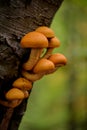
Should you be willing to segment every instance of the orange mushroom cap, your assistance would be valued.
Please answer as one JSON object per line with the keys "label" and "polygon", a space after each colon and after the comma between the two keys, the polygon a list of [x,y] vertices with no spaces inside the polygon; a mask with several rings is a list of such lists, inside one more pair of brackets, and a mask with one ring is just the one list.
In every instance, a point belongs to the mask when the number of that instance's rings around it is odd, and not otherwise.
{"label": "orange mushroom cap", "polygon": [[56,54],[52,54],[49,58],[49,60],[53,62],[55,65],[56,66],[61,65],[65,65],[67,63],[67,59],[63,54],[57,53]]}
{"label": "orange mushroom cap", "polygon": [[60,46],[60,42],[58,38],[56,37],[52,37],[54,38],[49,39],[49,47],[56,48],[54,47],[59,47]]}
{"label": "orange mushroom cap", "polygon": [[41,58],[35,66],[33,70],[34,73],[47,73],[47,71],[53,70],[55,67],[53,63],[53,62],[50,61],[50,60],[43,58],[42,59]]}
{"label": "orange mushroom cap", "polygon": [[48,41],[46,37],[41,33],[40,32],[32,31],[34,32],[30,32],[27,34],[22,38],[20,43],[23,48],[41,48],[48,47]]}
{"label": "orange mushroom cap", "polygon": [[42,27],[38,27],[36,30],[36,31],[41,33],[45,35],[47,38],[51,38],[55,36],[55,35],[52,29],[48,27],[44,26],[40,26]]}
{"label": "orange mushroom cap", "polygon": [[24,99],[24,93],[20,90],[16,88],[13,88],[11,89],[7,92],[5,96],[7,100],[13,100],[20,99]]}
{"label": "orange mushroom cap", "polygon": [[21,77],[17,79],[13,82],[12,86],[20,89],[26,90],[30,90],[32,87],[32,82],[24,78]]}

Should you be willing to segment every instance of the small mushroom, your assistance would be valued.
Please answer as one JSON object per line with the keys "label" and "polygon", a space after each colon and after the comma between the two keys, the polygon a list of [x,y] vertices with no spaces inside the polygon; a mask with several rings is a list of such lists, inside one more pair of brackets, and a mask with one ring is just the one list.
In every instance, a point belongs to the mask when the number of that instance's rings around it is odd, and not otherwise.
{"label": "small mushroom", "polygon": [[43,34],[48,38],[51,38],[55,36],[55,35],[52,29],[48,27],[44,26],[40,26],[42,27],[38,27],[35,31],[39,32]]}
{"label": "small mushroom", "polygon": [[41,59],[40,59],[36,65],[33,70],[34,73],[38,73],[42,74],[40,73],[44,74],[51,70],[53,70],[55,67],[53,63],[53,62],[50,61],[50,60],[43,58]]}
{"label": "small mushroom", "polygon": [[16,88],[13,88],[11,89],[7,92],[5,96],[8,101],[6,101],[0,100],[0,104],[1,104],[7,107],[12,107],[13,108],[18,106],[22,101],[25,97],[24,93],[20,90]]}
{"label": "small mushroom", "polygon": [[24,93],[20,90],[16,88],[13,88],[11,89],[7,92],[5,96],[7,100],[11,101],[14,100],[19,100],[24,99]]}
{"label": "small mushroom", "polygon": [[32,86],[32,82],[22,77],[21,77],[17,79],[13,82],[12,86],[19,89],[24,90],[31,90]]}
{"label": "small mushroom", "polygon": [[53,62],[55,65],[55,67],[59,67],[65,65],[66,65],[67,61],[67,59],[63,54],[59,53],[54,53],[56,54],[52,54],[49,58],[49,60]]}
{"label": "small mushroom", "polygon": [[39,58],[41,53],[42,53],[42,49],[46,47],[48,47],[48,41],[46,37],[41,33],[34,31],[32,32],[31,32],[27,34],[22,38],[21,43],[20,43],[23,48],[31,48],[31,53],[29,58],[27,62],[23,64],[23,68],[26,70],[30,70],[34,67],[37,62]]}
{"label": "small mushroom", "polygon": [[44,58],[49,58],[49,57],[52,53],[53,49],[60,46],[60,42],[58,38],[56,37],[52,37],[54,38],[49,39],[49,42],[47,50],[43,57]]}
{"label": "small mushroom", "polygon": [[[49,58],[49,60],[53,62],[55,66],[54,70],[50,71],[49,70],[49,74],[54,72],[60,67],[66,65],[67,61],[67,59],[64,55],[59,53],[54,53],[56,54],[52,54]],[[47,72],[47,74],[48,74],[48,73]]]}

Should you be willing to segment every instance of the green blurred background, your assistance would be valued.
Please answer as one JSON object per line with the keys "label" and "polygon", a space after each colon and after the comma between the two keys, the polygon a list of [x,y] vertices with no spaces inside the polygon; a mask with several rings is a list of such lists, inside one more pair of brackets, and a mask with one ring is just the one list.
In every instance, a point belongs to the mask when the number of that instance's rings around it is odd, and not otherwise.
{"label": "green blurred background", "polygon": [[68,61],[68,63],[66,66],[62,67],[54,73],[50,75],[44,77],[39,81],[35,82],[34,85],[32,92],[28,101],[27,110],[23,119],[22,120],[19,130],[87,130],[87,43],[86,45],[87,39],[87,0],[65,0],[59,10],[56,14],[53,20],[51,27],[54,31],[57,37],[59,38],[61,42],[61,46],[53,51],[55,52],[59,52],[63,54],[67,57]]}

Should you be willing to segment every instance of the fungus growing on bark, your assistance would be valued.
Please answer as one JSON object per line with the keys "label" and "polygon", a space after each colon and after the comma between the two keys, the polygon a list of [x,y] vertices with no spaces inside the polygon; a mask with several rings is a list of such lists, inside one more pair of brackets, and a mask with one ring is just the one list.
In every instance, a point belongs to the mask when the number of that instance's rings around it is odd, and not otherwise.
{"label": "fungus growing on bark", "polygon": [[46,37],[41,33],[34,31],[32,32],[31,32],[27,34],[22,38],[21,42],[21,46],[24,48],[31,48],[31,53],[29,58],[27,62],[23,64],[23,68],[26,70],[30,70],[34,67],[37,62],[39,58],[41,53],[42,53],[42,49],[46,47],[48,47],[48,41]]}
{"label": "fungus growing on bark", "polygon": [[[23,64],[23,69],[21,73],[23,77],[21,77],[15,80],[12,85],[14,87],[7,92],[5,96],[8,101],[4,101],[0,100],[0,104],[1,104],[8,107],[15,107],[19,105],[22,101],[24,98],[28,98],[29,95],[28,90],[31,90],[32,88],[32,82],[38,80],[44,76],[44,75],[52,73],[58,69],[58,67],[60,67],[66,64],[67,62],[67,61],[66,57],[62,54],[58,53],[54,54],[52,54],[53,49],[60,46],[60,41],[54,36],[54,32],[49,28],[44,26],[36,29],[36,31],[31,32],[27,34],[22,38],[21,42],[21,46],[24,48],[31,48],[31,53],[29,58],[27,62]],[[43,50],[43,48],[47,48],[47,50],[45,54],[41,58],[40,56]]]}

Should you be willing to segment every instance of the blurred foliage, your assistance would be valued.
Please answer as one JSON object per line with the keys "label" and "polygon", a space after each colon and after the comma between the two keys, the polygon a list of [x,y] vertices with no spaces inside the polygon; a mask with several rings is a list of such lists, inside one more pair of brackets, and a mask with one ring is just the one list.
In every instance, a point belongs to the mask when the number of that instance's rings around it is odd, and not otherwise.
{"label": "blurred foliage", "polygon": [[65,1],[64,1],[61,7],[54,17],[51,27],[54,31],[56,36],[60,39],[61,43],[61,45],[59,48],[55,49],[54,53],[57,52],[63,53],[67,58],[68,60],[68,64],[58,70],[54,74],[46,76],[39,81],[35,82],[34,85],[33,89],[28,102],[27,109],[27,110],[23,119],[20,126],[19,130],[87,130],[87,43],[86,45],[87,39],[87,1],[85,0],[67,0]]}

